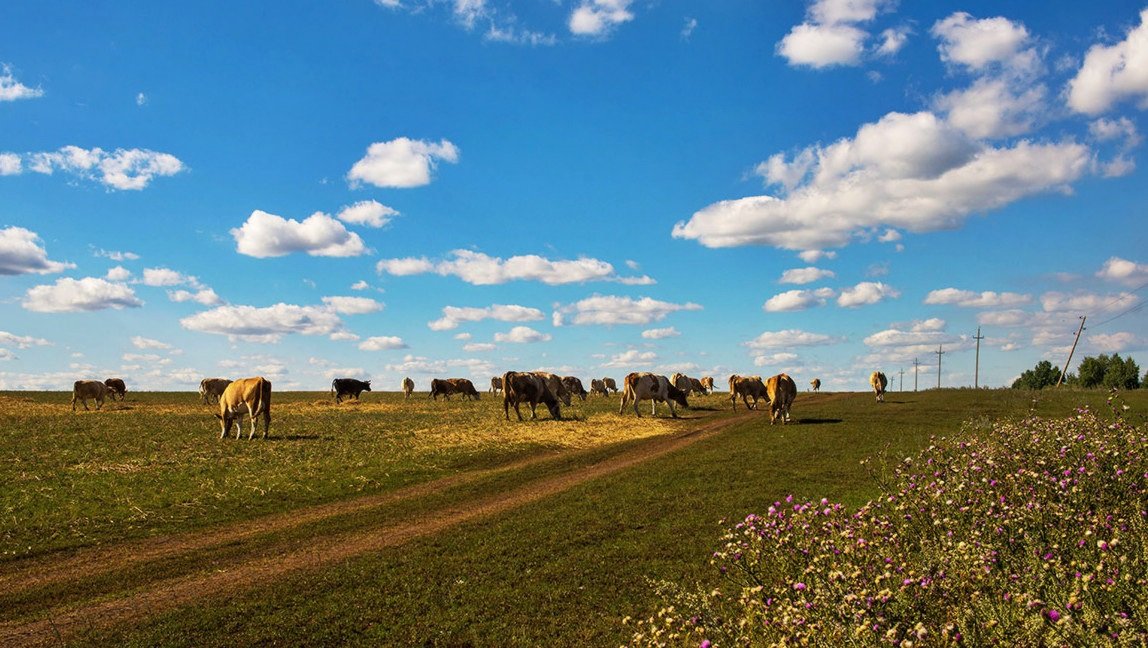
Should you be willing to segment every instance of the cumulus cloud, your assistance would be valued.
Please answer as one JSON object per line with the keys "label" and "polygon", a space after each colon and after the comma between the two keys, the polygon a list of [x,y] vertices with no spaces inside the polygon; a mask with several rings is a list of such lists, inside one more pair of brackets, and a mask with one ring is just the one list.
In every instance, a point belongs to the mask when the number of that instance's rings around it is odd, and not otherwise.
{"label": "cumulus cloud", "polygon": [[20,349],[26,349],[35,346],[50,346],[51,342],[45,339],[28,336],[21,336],[5,331],[0,331],[0,346],[9,347],[14,346]]}
{"label": "cumulus cloud", "polygon": [[[862,61],[871,34],[857,25],[872,21],[883,8],[892,4],[886,0],[817,0],[809,6],[806,21],[793,27],[776,46],[777,53],[794,66],[807,66],[817,69],[839,65],[854,66]],[[886,29],[881,35],[881,43],[875,47],[876,54],[886,56],[896,53],[905,43],[910,32],[907,27]]]}
{"label": "cumulus cloud", "polygon": [[141,259],[138,254],[128,251],[109,251],[101,249],[95,249],[93,252],[94,256],[98,257],[107,258],[113,261],[120,262]]}
{"label": "cumulus cloud", "polygon": [[469,352],[487,352],[495,350],[497,346],[491,343],[468,343],[463,346],[463,350]]}
{"label": "cumulus cloud", "polygon": [[393,217],[399,215],[399,211],[373,200],[359,201],[352,205],[345,207],[337,214],[337,218],[343,222],[377,228],[381,228],[390,222]]}
{"label": "cumulus cloud", "polygon": [[476,322],[488,319],[506,322],[517,322],[542,320],[545,316],[541,310],[534,308],[517,305],[496,304],[488,307],[463,307],[447,306],[442,309],[443,317],[427,324],[429,328],[436,331],[456,329],[462,322]]}
{"label": "cumulus cloud", "polygon": [[176,290],[169,290],[167,294],[170,301],[178,303],[189,302],[195,302],[205,306],[212,306],[222,304],[223,300],[210,288],[204,288],[194,291],[194,292],[182,289]]}
{"label": "cumulus cloud", "polygon": [[24,228],[13,226],[0,230],[0,275],[37,274],[45,274],[61,272],[68,269],[75,268],[75,264],[51,261],[37,234]]}
{"label": "cumulus cloud", "polygon": [[1090,346],[1103,353],[1125,353],[1130,349],[1137,349],[1144,348],[1144,341],[1134,334],[1130,332],[1117,332],[1109,334],[1100,334],[1090,335],[1088,341]]}
{"label": "cumulus cloud", "polygon": [[1148,264],[1142,264],[1116,257],[1111,257],[1106,261],[1101,269],[1095,275],[1102,279],[1122,283],[1126,285],[1135,286],[1148,282]]}
{"label": "cumulus cloud", "polygon": [[370,298],[347,296],[330,296],[328,297],[323,297],[322,301],[334,311],[341,314],[348,315],[366,314],[383,310],[384,304]]}
{"label": "cumulus cloud", "polygon": [[771,349],[786,349],[794,347],[811,346],[825,346],[839,343],[844,340],[827,335],[809,332],[797,329],[788,329],[779,331],[764,332],[757,337],[742,344],[756,351]]}
{"label": "cumulus cloud", "polygon": [[575,325],[604,325],[627,324],[647,325],[653,322],[662,320],[669,314],[680,311],[694,311],[703,309],[700,305],[694,303],[676,304],[645,297],[636,300],[628,297],[595,295],[569,305],[556,307],[552,320],[557,327],[567,323]]}
{"label": "cumulus cloud", "polygon": [[404,342],[401,337],[391,336],[374,336],[363,341],[358,346],[359,350],[372,351],[395,350],[409,348],[409,345]]}
{"label": "cumulus cloud", "polygon": [[862,282],[853,287],[842,290],[837,299],[838,305],[844,308],[852,308],[879,303],[888,298],[897,298],[901,295],[899,291],[881,282]]}
{"label": "cumulus cloud", "polygon": [[983,78],[975,81],[971,87],[954,91],[939,97],[932,103],[935,109],[947,115],[948,123],[972,137],[977,139],[1017,136],[1030,132],[1047,112],[1047,89],[1041,84],[1026,86],[1008,78]]}
{"label": "cumulus cloud", "polygon": [[815,282],[824,279],[836,277],[834,271],[814,267],[801,268],[791,269],[784,271],[779,282],[785,284],[795,284],[802,285]]}
{"label": "cumulus cloud", "polygon": [[657,353],[650,351],[640,351],[632,349],[619,354],[614,355],[608,360],[600,365],[603,368],[618,368],[627,369],[632,367],[637,368],[651,366],[658,358]]}
{"label": "cumulus cloud", "polygon": [[1125,39],[1113,45],[1096,44],[1089,49],[1080,69],[1068,85],[1068,106],[1077,112],[1092,115],[1097,115],[1107,111],[1123,100],[1133,100],[1141,110],[1148,106],[1148,8],[1140,11],[1140,24],[1128,32]]}
{"label": "cumulus cloud", "polygon": [[188,285],[192,287],[201,287],[201,285],[196,277],[183,274],[177,271],[166,268],[147,268],[143,270],[142,284],[153,287],[161,287],[183,285]]}
{"label": "cumulus cloud", "polygon": [[402,362],[385,365],[385,370],[397,373],[442,376],[450,374],[458,375],[461,371],[473,376],[490,375],[494,373],[494,365],[486,360],[475,359],[471,358],[459,359],[433,360],[423,356],[406,355]]}
{"label": "cumulus cloud", "polygon": [[938,47],[942,61],[976,71],[985,70],[995,66],[1008,68],[1021,73],[1031,72],[1038,63],[1037,53],[1031,46],[1030,36],[1023,25],[1001,17],[977,19],[964,12],[957,12],[934,24],[930,32],[941,41]]}
{"label": "cumulus cloud", "polygon": [[237,243],[237,251],[242,254],[258,258],[278,257],[297,252],[304,252],[312,256],[346,257],[363,255],[369,252],[359,235],[348,231],[341,222],[321,212],[316,212],[301,222],[271,214],[256,209],[240,228],[234,228],[229,231]]}
{"label": "cumulus cloud", "polygon": [[642,332],[641,337],[645,339],[663,339],[671,337],[677,337],[681,335],[679,331],[674,327],[670,327],[649,329]]}
{"label": "cumulus cloud", "polygon": [[276,342],[289,334],[316,335],[331,335],[343,332],[344,326],[337,314],[328,307],[306,306],[279,303],[265,308],[243,305],[225,305],[181,319],[180,323],[183,328],[194,331],[228,336],[232,339],[265,343]]}
{"label": "cumulus cloud", "polygon": [[368,148],[366,156],[355,163],[346,176],[353,187],[363,182],[382,188],[408,188],[428,185],[431,181],[432,173],[439,161],[457,163],[460,150],[452,143],[445,139],[435,143],[401,137],[391,141],[373,143]]}
{"label": "cumulus cloud", "polygon": [[828,288],[813,290],[794,290],[783,292],[768,299],[763,305],[763,309],[767,312],[789,312],[805,310],[812,307],[825,305],[828,299],[832,298],[836,295],[835,290]]}
{"label": "cumulus cloud", "polygon": [[1094,313],[1111,309],[1129,306],[1137,300],[1136,294],[1128,292],[1123,292],[1116,295],[1103,295],[1081,292],[1071,294],[1053,291],[1043,294],[1040,298],[1043,310],[1047,312],[1073,312]]}
{"label": "cumulus cloud", "polygon": [[27,310],[39,312],[77,312],[141,307],[143,303],[135,295],[131,288],[123,284],[110,282],[100,278],[88,277],[82,279],[62,278],[57,280],[55,284],[36,286],[27,291],[22,306]]}
{"label": "cumulus cloud", "polygon": [[158,350],[167,350],[172,348],[171,345],[155,339],[147,338],[140,336],[132,336],[131,341],[132,345],[139,349]]}
{"label": "cumulus cloud", "polygon": [[672,228],[673,237],[696,240],[709,248],[757,244],[795,250],[817,250],[845,246],[854,239],[869,237],[881,229],[892,228],[918,233],[957,228],[971,215],[995,209],[1030,195],[1051,191],[1065,191],[1090,168],[1092,155],[1088,148],[1075,142],[1034,143],[1023,140],[998,149],[977,142],[929,112],[910,114],[890,113],[876,123],[863,125],[853,139],[843,139],[827,147],[815,146],[788,159],[780,153],[756,169],[768,183],[789,192],[782,198],[766,195],[723,201],[710,205]]}
{"label": "cumulus cloud", "polygon": [[584,257],[574,260],[552,260],[536,255],[520,255],[505,259],[490,256],[480,252],[459,249],[450,252],[451,259],[433,261],[426,258],[402,258],[381,260],[376,267],[378,272],[401,276],[429,273],[434,273],[443,276],[454,276],[473,285],[493,285],[516,281],[538,281],[550,285],[556,285],[594,281],[613,281],[626,284],[639,284],[654,283],[649,277],[628,278],[617,275],[612,264],[596,259]]}
{"label": "cumulus cloud", "polygon": [[100,183],[111,189],[128,190],[142,190],[156,177],[175,175],[185,170],[183,163],[174,155],[142,149],[117,149],[110,153],[100,148],[86,149],[75,146],[65,146],[56,151],[23,154],[3,153],[5,174],[12,175],[23,172],[25,168],[33,172],[50,175],[57,171]]}
{"label": "cumulus cloud", "polygon": [[792,365],[799,357],[797,354],[788,352],[781,352],[767,355],[759,355],[754,357],[754,365],[758,367],[784,365]]}
{"label": "cumulus cloud", "polygon": [[1030,303],[1032,299],[1030,295],[1007,292],[998,293],[993,291],[977,292],[952,288],[946,288],[930,291],[924,300],[924,304],[939,305],[953,305],[970,308],[1005,308]]}
{"label": "cumulus cloud", "polygon": [[31,88],[25,85],[16,79],[9,64],[4,64],[0,69],[0,102],[37,98],[43,96],[44,92],[39,88]]}
{"label": "cumulus cloud", "polygon": [[496,333],[494,337],[496,342],[511,343],[534,343],[548,341],[552,339],[552,335],[539,332],[527,326],[516,326],[506,333]]}
{"label": "cumulus cloud", "polygon": [[603,36],[619,25],[632,20],[634,16],[628,9],[633,0],[582,0],[581,4],[575,8],[568,20],[568,26],[571,33],[580,36]]}
{"label": "cumulus cloud", "polygon": [[987,311],[978,314],[977,319],[978,324],[989,326],[1014,327],[1022,326],[1030,322],[1032,314],[1019,309],[1008,309],[1001,311]]}

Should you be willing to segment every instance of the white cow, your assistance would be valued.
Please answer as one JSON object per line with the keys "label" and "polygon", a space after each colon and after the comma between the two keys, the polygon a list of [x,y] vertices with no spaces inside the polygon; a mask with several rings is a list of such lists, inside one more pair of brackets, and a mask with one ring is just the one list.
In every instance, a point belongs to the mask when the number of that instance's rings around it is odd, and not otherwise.
{"label": "white cow", "polygon": [[657,402],[664,402],[669,405],[672,417],[677,418],[674,402],[684,407],[689,407],[686,396],[687,392],[681,390],[674,386],[667,377],[646,372],[628,374],[624,380],[623,394],[619,414],[623,413],[627,404],[632,403],[636,416],[641,417],[637,403],[643,400],[652,400],[652,410],[651,415],[656,415]]}

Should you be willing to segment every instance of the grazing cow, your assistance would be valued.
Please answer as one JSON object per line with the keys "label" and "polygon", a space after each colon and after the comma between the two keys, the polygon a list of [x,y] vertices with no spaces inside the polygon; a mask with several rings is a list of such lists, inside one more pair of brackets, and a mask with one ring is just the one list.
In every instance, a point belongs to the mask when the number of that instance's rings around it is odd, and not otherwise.
{"label": "grazing cow", "polygon": [[704,376],[701,380],[701,382],[706,394],[714,392],[714,381],[712,377],[708,376]]}
{"label": "grazing cow", "polygon": [[250,417],[251,427],[248,439],[253,439],[256,429],[257,417],[262,417],[264,421],[263,439],[267,438],[271,417],[271,382],[260,376],[235,380],[228,385],[219,400],[220,412],[216,415],[221,421],[221,439],[225,439],[234,422],[236,429],[236,439],[240,439],[242,428],[241,421],[245,412]]}
{"label": "grazing cow", "polygon": [[519,421],[523,421],[519,408],[519,404],[525,402],[531,406],[531,418],[536,420],[536,406],[540,402],[546,405],[553,419],[561,419],[559,403],[556,397],[549,388],[546,381],[535,372],[524,373],[509,371],[502,376],[504,417],[509,421],[509,408],[513,406]]}
{"label": "grazing cow", "polygon": [[331,390],[335,397],[336,403],[340,403],[344,397],[353,397],[356,401],[360,400],[361,393],[364,391],[371,392],[370,381],[363,381],[355,379],[345,378],[337,378],[332,381],[332,386]]}
{"label": "grazing cow", "polygon": [[551,393],[565,405],[570,407],[571,401],[571,392],[566,389],[561,378],[554,374],[542,371],[530,372],[539,377],[545,384]]}
{"label": "grazing cow", "polygon": [[588,395],[588,394],[579,378],[572,376],[566,376],[561,378],[561,382],[563,387],[569,394],[578,396],[580,400],[585,401]]}
{"label": "grazing cow", "polygon": [[76,400],[80,400],[85,410],[89,409],[87,403],[88,399],[95,400],[97,410],[101,409],[109,388],[102,382],[95,380],[79,380],[74,382],[72,398],[71,402],[72,410],[76,410]]}
{"label": "grazing cow", "polygon": [[450,378],[446,379],[432,379],[430,395],[435,401],[440,394],[448,401],[451,395],[457,394],[461,394],[463,398],[471,398],[475,400],[479,400],[479,394],[470,380],[463,378]]}
{"label": "grazing cow", "polygon": [[652,416],[656,414],[657,402],[664,402],[668,404],[673,417],[677,418],[674,402],[688,409],[687,393],[674,386],[667,377],[646,372],[639,373],[635,372],[627,375],[624,380],[624,389],[619,414],[623,413],[627,404],[632,402],[635,413],[640,417],[638,403],[643,400],[652,400]]}
{"label": "grazing cow", "polygon": [[815,377],[810,383],[812,391],[818,392],[821,385],[821,381]]}
{"label": "grazing cow", "polygon": [[602,379],[604,384],[607,389],[613,391],[611,392],[616,393],[619,391],[616,384],[614,379],[607,377]]}
{"label": "grazing cow", "polygon": [[670,376],[670,382],[680,390],[688,394],[692,389],[691,379],[687,376],[681,373],[675,373]]}
{"label": "grazing cow", "polygon": [[[767,397],[765,384],[760,376],[741,376],[734,374],[729,380],[732,407],[736,410],[736,400],[739,395],[742,397],[747,409],[757,409],[758,401]],[[749,398],[753,399],[752,407],[749,402]]]}
{"label": "grazing cow", "polygon": [[691,393],[699,395],[705,395],[708,393],[703,385],[700,380],[693,378],[689,378],[691,385]]}
{"label": "grazing cow", "polygon": [[780,415],[783,425],[791,421],[790,410],[797,391],[796,385],[792,378],[784,373],[770,377],[766,382],[766,393],[770,403],[770,412],[771,426]]}
{"label": "grazing cow", "polygon": [[414,389],[414,384],[413,380],[406,376],[401,383],[402,392],[404,393],[404,398],[409,399]]}
{"label": "grazing cow", "polygon": [[599,379],[591,379],[590,394],[600,394],[604,396],[608,396],[608,391],[603,380]]}
{"label": "grazing cow", "polygon": [[870,383],[875,393],[877,402],[884,402],[884,396],[888,382],[885,374],[879,371],[874,371],[870,377]]}
{"label": "grazing cow", "polygon": [[201,398],[204,404],[209,404],[213,398],[217,404],[226,387],[233,381],[223,378],[204,378],[200,384],[200,390]]}
{"label": "grazing cow", "polygon": [[490,384],[489,393],[498,393],[502,391],[502,377],[496,376],[490,379]]}
{"label": "grazing cow", "polygon": [[104,381],[104,383],[107,388],[109,398],[114,400],[117,395],[120,401],[124,400],[126,393],[126,386],[124,381],[119,378],[109,378]]}

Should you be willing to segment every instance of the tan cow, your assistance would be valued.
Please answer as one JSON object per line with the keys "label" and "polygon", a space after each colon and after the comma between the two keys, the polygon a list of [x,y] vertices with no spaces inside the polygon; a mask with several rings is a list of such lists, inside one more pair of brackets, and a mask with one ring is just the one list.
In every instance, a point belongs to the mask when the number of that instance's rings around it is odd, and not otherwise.
{"label": "tan cow", "polygon": [[624,380],[623,394],[619,414],[623,413],[627,404],[632,402],[636,416],[641,417],[638,405],[641,400],[652,400],[652,416],[656,415],[657,402],[666,402],[669,406],[672,417],[677,418],[674,402],[688,409],[687,393],[674,386],[667,377],[646,372],[638,373],[629,373]]}
{"label": "tan cow", "polygon": [[766,382],[766,393],[770,403],[770,417],[772,426],[780,415],[783,425],[791,420],[790,413],[791,407],[796,395],[797,390],[796,385],[792,378],[784,373],[770,377]]}
{"label": "tan cow", "polygon": [[502,390],[502,377],[495,376],[490,378],[490,387],[488,391],[491,393],[500,393]]}
{"label": "tan cow", "polygon": [[[735,374],[731,376],[729,380],[730,388],[730,397],[733,409],[736,409],[736,400],[738,396],[742,397],[747,409],[758,409],[758,401],[767,397],[765,384],[760,376],[740,376]],[[754,400],[752,407],[749,402],[750,397]]]}
{"label": "tan cow", "polygon": [[821,385],[820,379],[814,378],[810,383],[812,391],[818,392]]}
{"label": "tan cow", "polygon": [[879,371],[874,371],[870,377],[870,383],[875,393],[877,402],[884,402],[885,398],[884,397],[888,382],[885,374]]}
{"label": "tan cow", "polygon": [[591,379],[591,385],[589,393],[592,394],[600,394],[604,396],[608,396],[608,391],[603,380],[599,379]]}
{"label": "tan cow", "polygon": [[95,400],[97,410],[101,409],[108,392],[107,386],[102,382],[95,380],[78,380],[74,382],[71,402],[72,410],[76,410],[76,401],[80,400],[85,410],[89,410],[87,403],[88,399]]}
{"label": "tan cow", "polygon": [[704,376],[701,380],[701,383],[706,394],[714,392],[714,381],[712,377],[708,376]]}
{"label": "tan cow", "polygon": [[574,376],[563,376],[561,380],[562,385],[566,392],[574,396],[578,396],[580,400],[585,401],[588,395],[580,379]]}
{"label": "tan cow", "polygon": [[227,386],[233,381],[223,378],[204,378],[200,384],[200,393],[203,404],[209,404],[213,398],[217,404]]}
{"label": "tan cow", "polygon": [[235,380],[228,385],[219,400],[220,412],[216,415],[221,421],[221,439],[225,439],[234,422],[236,429],[236,439],[240,439],[242,428],[241,421],[245,412],[249,417],[251,424],[248,440],[253,439],[256,429],[258,416],[264,419],[263,439],[267,438],[271,417],[271,382],[260,376]]}
{"label": "tan cow", "polygon": [[680,373],[673,373],[669,379],[671,383],[680,390],[688,394],[692,391],[692,383],[690,378],[684,374]]}
{"label": "tan cow", "polygon": [[536,420],[536,406],[540,402],[546,405],[553,419],[561,419],[559,404],[555,395],[551,392],[546,383],[536,372],[524,373],[509,371],[502,376],[504,417],[509,421],[509,408],[513,406],[519,421],[523,420],[518,406],[524,402],[529,404],[531,408],[531,418]]}
{"label": "tan cow", "polygon": [[401,383],[401,389],[404,395],[404,399],[409,399],[414,390],[414,384],[413,380],[408,377],[404,377]]}
{"label": "tan cow", "polygon": [[117,396],[119,400],[123,401],[126,395],[126,386],[124,381],[120,378],[110,378],[103,381],[108,390],[108,396],[111,400],[115,400]]}
{"label": "tan cow", "polygon": [[611,392],[616,393],[619,391],[616,384],[615,380],[612,378],[606,377],[602,379],[604,384],[607,389],[613,391]]}

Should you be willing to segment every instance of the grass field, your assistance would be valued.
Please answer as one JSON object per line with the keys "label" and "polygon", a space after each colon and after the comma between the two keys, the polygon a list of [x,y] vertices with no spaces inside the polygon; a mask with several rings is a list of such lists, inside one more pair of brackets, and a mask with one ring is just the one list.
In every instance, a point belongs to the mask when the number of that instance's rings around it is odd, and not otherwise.
{"label": "grass field", "polygon": [[[9,629],[47,619],[47,627],[76,611],[106,604],[122,612],[122,623],[87,622],[23,636],[29,644],[63,638],[80,645],[561,645],[622,643],[629,636],[621,617],[648,613],[653,604],[648,578],[704,583],[718,578],[707,563],[727,520],[739,518],[787,495],[862,505],[876,490],[860,459],[885,453],[894,459],[914,453],[933,435],[977,434],[993,419],[1029,415],[1064,416],[1080,405],[1104,408],[1106,392],[1016,392],[1009,390],[934,390],[891,394],[881,406],[864,393],[799,394],[794,410],[797,425],[770,427],[764,413],[732,413],[726,395],[698,398],[680,420],[617,415],[617,397],[592,399],[568,409],[569,421],[504,422],[499,400],[432,402],[424,395],[364,394],[363,402],[336,405],[324,393],[275,393],[270,440],[220,440],[218,422],[195,393],[138,393],[97,412],[72,413],[65,393],[0,393],[4,454],[0,474],[0,624]],[[1148,411],[1148,391],[1124,395],[1136,414]],[[272,568],[291,561],[289,572]]]}

